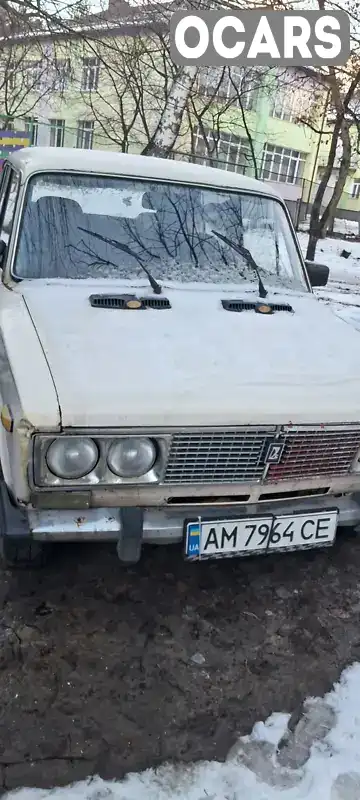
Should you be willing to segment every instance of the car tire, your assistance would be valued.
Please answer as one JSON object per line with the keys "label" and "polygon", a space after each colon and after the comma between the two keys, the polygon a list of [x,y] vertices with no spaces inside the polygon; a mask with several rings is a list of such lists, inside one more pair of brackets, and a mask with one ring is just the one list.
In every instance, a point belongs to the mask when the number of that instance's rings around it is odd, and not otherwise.
{"label": "car tire", "polygon": [[0,478],[0,566],[6,569],[38,569],[45,565],[49,554],[50,547],[48,543],[43,543],[32,539],[29,529],[28,521],[24,511],[15,504],[7,487],[4,480]]}
{"label": "car tire", "polygon": [[0,535],[0,561],[3,568],[8,569],[39,569],[45,565],[48,555],[48,550],[47,545],[31,539],[30,537],[18,538]]}

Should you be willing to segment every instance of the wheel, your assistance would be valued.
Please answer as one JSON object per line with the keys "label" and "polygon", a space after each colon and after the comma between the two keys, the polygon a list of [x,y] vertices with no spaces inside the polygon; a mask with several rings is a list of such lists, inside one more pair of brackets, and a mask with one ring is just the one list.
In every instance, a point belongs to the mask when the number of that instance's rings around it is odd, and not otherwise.
{"label": "wheel", "polygon": [[6,569],[38,569],[44,566],[48,555],[48,548],[46,544],[33,540],[29,537],[15,537],[0,535],[0,558],[2,566]]}
{"label": "wheel", "polygon": [[4,568],[14,569],[39,568],[45,564],[49,551],[49,544],[33,540],[30,535],[28,520],[24,511],[15,504],[4,481],[0,479],[0,562]]}

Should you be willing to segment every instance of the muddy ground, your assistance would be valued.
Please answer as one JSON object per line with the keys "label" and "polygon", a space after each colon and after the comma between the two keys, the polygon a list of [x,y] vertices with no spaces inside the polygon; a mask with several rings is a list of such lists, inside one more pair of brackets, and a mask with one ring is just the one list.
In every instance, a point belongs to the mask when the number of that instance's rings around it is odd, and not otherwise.
{"label": "muddy ground", "polygon": [[0,766],[3,791],[21,786],[49,787],[78,780],[95,773],[107,778],[121,777],[128,771],[138,770],[170,760],[223,759],[239,733],[248,733],[255,721],[266,718],[272,711],[293,711],[307,695],[322,695],[339,676],[344,666],[360,658],[360,537],[342,533],[333,549],[322,551],[192,565],[184,563],[180,549],[146,549],[140,566],[124,571],[114,554],[114,546],[60,546],[55,549],[50,565],[42,573],[4,573],[0,584],[1,620],[0,671]]}

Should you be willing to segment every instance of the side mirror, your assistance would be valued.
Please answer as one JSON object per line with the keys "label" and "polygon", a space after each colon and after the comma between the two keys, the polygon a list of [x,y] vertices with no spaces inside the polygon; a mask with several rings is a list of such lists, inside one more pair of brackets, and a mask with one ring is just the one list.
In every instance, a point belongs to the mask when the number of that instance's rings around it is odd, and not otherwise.
{"label": "side mirror", "polygon": [[312,287],[326,286],[328,282],[330,269],[325,265],[320,264],[312,261],[306,260],[305,263],[308,276]]}

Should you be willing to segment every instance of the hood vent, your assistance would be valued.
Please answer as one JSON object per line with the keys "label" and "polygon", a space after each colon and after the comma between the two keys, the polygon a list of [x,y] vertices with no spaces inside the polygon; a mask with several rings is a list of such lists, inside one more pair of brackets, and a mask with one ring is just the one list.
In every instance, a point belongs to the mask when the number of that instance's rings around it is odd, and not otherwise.
{"label": "hood vent", "polygon": [[267,314],[271,314],[275,312],[287,312],[294,313],[293,308],[287,304],[280,304],[266,303],[266,301],[260,302],[247,302],[240,300],[221,300],[224,310],[233,312],[254,311],[257,313]]}
{"label": "hood vent", "polygon": [[171,309],[171,304],[167,298],[159,297],[149,297],[141,298],[131,295],[92,295],[88,298],[92,307],[112,309],[121,309],[125,310],[134,309],[139,310],[148,308],[160,310],[165,309]]}

